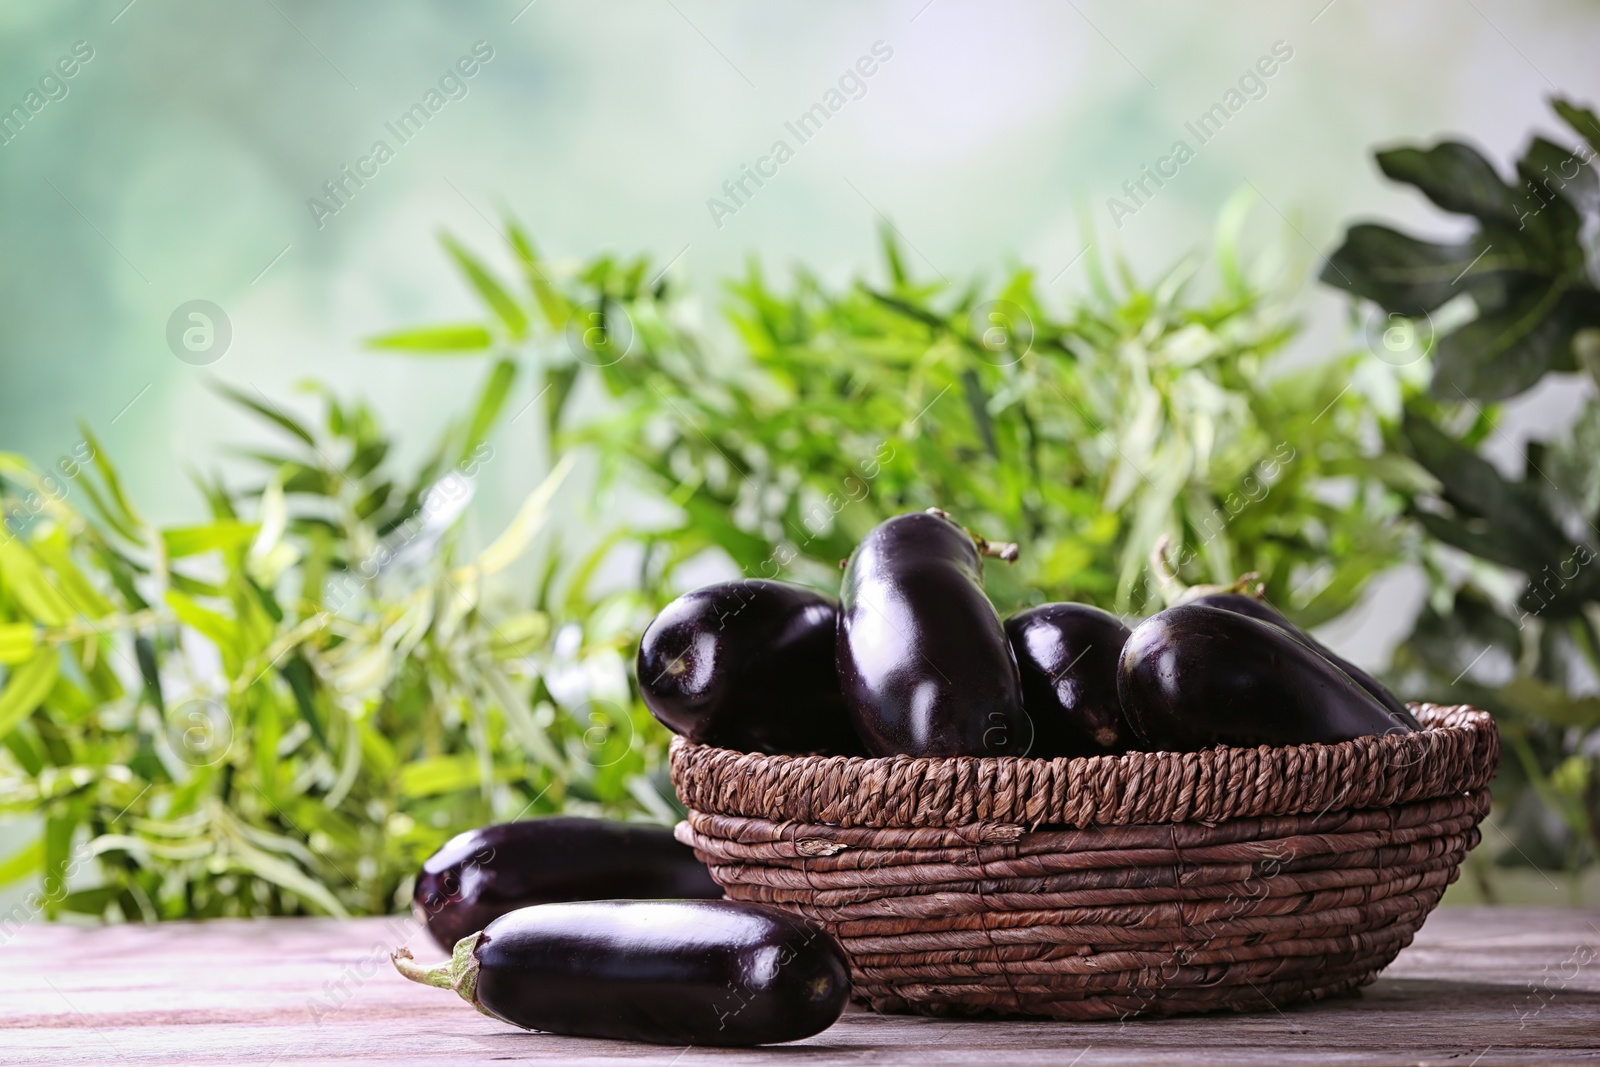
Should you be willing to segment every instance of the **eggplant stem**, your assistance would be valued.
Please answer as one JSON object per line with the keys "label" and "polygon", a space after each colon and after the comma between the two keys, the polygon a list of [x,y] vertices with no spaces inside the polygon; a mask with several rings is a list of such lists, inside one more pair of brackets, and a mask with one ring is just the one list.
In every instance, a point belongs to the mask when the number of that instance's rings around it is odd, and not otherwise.
{"label": "eggplant stem", "polygon": [[[960,526],[974,542],[981,557],[999,559],[1008,563],[1015,563],[1020,553],[1020,548],[1017,543],[1009,542],[991,541],[965,527]],[[947,512],[937,507],[925,508],[926,513],[942,518],[953,523],[956,523]]]}
{"label": "eggplant stem", "polygon": [[1264,589],[1257,571],[1246,572],[1230,583],[1186,586],[1177,574],[1168,557],[1170,538],[1164,533],[1156,543],[1149,557],[1150,566],[1156,578],[1165,606],[1172,607],[1187,603],[1200,597],[1222,593],[1235,593],[1265,600]]}
{"label": "eggplant stem", "polygon": [[391,960],[398,972],[412,981],[439,988],[451,989],[484,1014],[488,1014],[476,1000],[476,986],[480,964],[474,951],[482,935],[481,931],[458,940],[454,947],[451,960],[429,967],[416,962],[408,948],[398,947],[391,954]]}
{"label": "eggplant stem", "polygon": [[995,558],[1011,564],[1016,561],[1020,552],[1019,544],[1012,542],[992,542],[976,534],[971,534],[981,556],[989,558]]}
{"label": "eggplant stem", "polygon": [[411,952],[406,947],[399,947],[391,955],[391,959],[399,973],[415,982],[445,989],[453,989],[452,961],[447,961],[431,966],[425,966],[416,962]]}
{"label": "eggplant stem", "polygon": [[1181,601],[1187,589],[1178,577],[1175,569],[1167,557],[1171,539],[1168,534],[1162,534],[1151,551],[1149,562],[1158,584],[1164,603],[1170,608]]}

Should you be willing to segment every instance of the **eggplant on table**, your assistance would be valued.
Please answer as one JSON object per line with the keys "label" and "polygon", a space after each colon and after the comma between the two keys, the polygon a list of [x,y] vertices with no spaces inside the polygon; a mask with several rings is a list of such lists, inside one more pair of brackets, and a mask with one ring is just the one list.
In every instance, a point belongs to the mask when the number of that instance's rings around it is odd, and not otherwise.
{"label": "eggplant on table", "polygon": [[449,948],[462,938],[485,928],[493,919],[524,906],[549,902],[621,898],[720,898],[723,891],[689,847],[675,840],[670,829],[579,817],[551,817],[492,825],[457,835],[425,862],[415,884],[412,909],[441,947]]}
{"label": "eggplant on table", "polygon": [[415,963],[406,949],[396,950],[393,962],[404,976],[422,983],[453,989],[481,1012],[520,1027],[568,1035],[699,1046],[743,1046],[798,1040],[826,1029],[842,1014],[851,990],[844,950],[830,934],[780,910],[730,901],[601,901],[533,906],[508,913],[455,945],[451,960],[430,968]]}
{"label": "eggplant on table", "polygon": [[832,598],[795,584],[750,578],[711,585],[680,596],[661,610],[642,635],[635,668],[644,703],[661,723],[694,742],[763,754],[864,755],[842,698],[833,652],[838,605]]}
{"label": "eggplant on table", "polygon": [[1139,739],[1151,750],[1192,751],[1219,745],[1254,747],[1336,742],[1412,730],[1332,663],[1280,627],[1237,612],[1199,604],[1184,604],[1155,614],[1135,628],[1124,647],[1117,680],[1120,703]]}
{"label": "eggplant on table", "polygon": [[871,754],[928,757],[1024,755],[1033,743],[1033,730],[1023,708],[1018,664],[1000,620],[982,586],[982,554],[1014,559],[1016,546],[983,543],[940,511],[932,510],[893,517],[870,531],[848,560],[842,584],[836,651],[839,681],[856,730]]}

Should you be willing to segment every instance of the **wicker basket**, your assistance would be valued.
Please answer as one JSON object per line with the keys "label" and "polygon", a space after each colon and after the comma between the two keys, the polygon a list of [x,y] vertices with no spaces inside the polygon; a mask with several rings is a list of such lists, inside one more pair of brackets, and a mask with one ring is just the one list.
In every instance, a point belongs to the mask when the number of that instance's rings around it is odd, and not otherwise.
{"label": "wicker basket", "polygon": [[850,958],[856,997],[880,1011],[934,1014],[1022,1014],[1084,1020],[1219,1010],[1254,1010],[1339,993],[1370,982],[1412,938],[1477,841],[1499,752],[1492,718],[1470,707],[1413,706],[1426,731],[1336,744],[1050,760],[1007,758],[930,759],[761,756],[675,741],[670,755],[673,782],[690,815],[677,828],[733,899],[769,903],[822,923],[839,938]]}

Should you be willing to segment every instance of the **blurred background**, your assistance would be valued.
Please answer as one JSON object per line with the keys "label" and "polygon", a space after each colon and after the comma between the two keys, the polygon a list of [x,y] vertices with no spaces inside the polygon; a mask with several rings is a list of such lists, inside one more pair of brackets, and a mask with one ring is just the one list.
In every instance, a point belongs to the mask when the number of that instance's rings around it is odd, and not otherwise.
{"label": "blurred background", "polygon": [[[461,560],[491,545],[549,473],[562,443],[546,391],[572,330],[551,319],[546,342],[525,341],[471,272],[479,264],[511,291],[519,271],[625,307],[630,332],[701,361],[781,358],[779,338],[728,314],[730,283],[755,267],[781,293],[801,265],[820,290],[844,294],[856,279],[949,307],[972,283],[996,291],[1031,270],[1030,330],[1100,300],[1096,276],[1155,282],[1193,251],[1209,262],[1220,224],[1275,311],[1250,341],[1291,369],[1347,359],[1340,383],[1303,413],[1368,397],[1375,422],[1349,421],[1367,456],[1378,455],[1404,395],[1426,389],[1426,363],[1375,359],[1370,315],[1316,276],[1353,222],[1376,219],[1434,239],[1464,239],[1474,227],[1379,173],[1373,150],[1456,137],[1479,147],[1505,176],[1533,133],[1578,144],[1548,103],[1553,95],[1594,106],[1600,9],[1591,3],[1374,4],[1345,0],[1180,9],[1152,4],[908,2],[733,5],[667,0],[588,5],[542,0],[432,6],[266,0],[232,5],[113,0],[106,4],[10,5],[1,12],[0,181],[4,284],[0,286],[0,449],[44,468],[111,457],[139,524],[190,530],[225,519],[255,524],[195,548],[225,554],[253,543],[254,582],[268,585],[256,505],[226,516],[209,484],[260,497],[269,481],[252,449],[274,454],[284,428],[220,394],[218,386],[299,423],[325,417],[308,379],[347,402],[361,398],[393,437],[385,462],[411,470],[483,405],[492,352],[419,356],[414,327],[497,321],[489,348],[516,354],[518,372],[469,446],[490,448],[451,544]],[[619,621],[591,622],[600,607],[522,603],[545,682],[508,668],[539,725],[596,697],[565,698],[561,670],[590,671],[618,708],[633,699],[612,672],[661,591],[751,566],[715,532],[675,547],[677,571],[649,575]],[[104,751],[51,760],[57,737],[40,708],[10,769],[7,908],[109,827],[126,783],[79,805],[42,768],[131,765],[136,782],[181,779]],[[1324,602],[1290,605],[1330,644],[1362,665],[1384,671],[1432,597],[1445,616],[1463,575],[1421,550],[1331,541],[1320,552],[1370,562]],[[207,870],[200,855],[172,859],[196,885],[161,903],[166,868],[135,848],[120,875],[74,867],[77,913],[121,916],[331,908],[277,868]],[[1595,899],[1581,769],[1597,736],[1577,712],[1528,750],[1552,774],[1578,756],[1574,822],[1545,782],[1528,817],[1553,850],[1451,890],[1514,899]],[[1494,434],[1437,417],[1508,478],[1521,477],[1528,443],[1568,439],[1595,392],[1572,359],[1487,412]],[[607,445],[592,438],[548,509],[571,543],[686,503],[695,487],[663,452],[670,485],[609,478]],[[295,794],[343,804],[366,787],[332,723],[349,691],[284,678],[282,702],[328,750],[295,780]],[[142,701],[169,716],[159,685],[170,656],[215,661],[176,630],[151,633],[148,671],[131,627],[114,697],[136,730]],[[266,785],[273,831],[310,847],[282,851],[310,875],[359,839],[309,827]],[[448,828],[400,802],[364,797],[376,826],[420,852]],[[635,782],[571,793],[572,804],[671,818],[670,802]],[[515,601],[555,567],[545,533],[530,557],[506,568]],[[593,561],[594,598],[651,566],[627,552]],[[623,386],[599,374],[568,411],[616,415]],[[213,695],[237,745],[246,735],[243,689],[227,682]],[[341,906],[381,910],[397,890],[352,870],[339,874],[367,895]],[[645,750],[633,778],[661,782],[644,719],[621,742]],[[486,776],[465,782],[489,816],[521,805],[493,795]],[[1574,667],[1560,683],[1573,699],[1593,699],[1593,673]],[[1182,139],[1192,151],[1163,182],[1147,179]],[[1128,609],[1126,580],[1080,593]],[[1515,575],[1481,582],[1508,604],[1521,586]],[[643,414],[606,438],[651,440]],[[1230,386],[1248,390],[1264,363],[1244,361]],[[147,819],[181,823],[182,793]],[[199,564],[193,582],[221,582],[226,565]],[[1370,521],[1396,526],[1413,511],[1397,504]],[[733,498],[723,522],[759,529]],[[537,250],[536,269],[513,246],[522,231]],[[412,783],[419,796],[448,798],[452,787]],[[273,898],[239,888],[253,877],[273,883]],[[1217,288],[1215,264],[1201,270],[1198,292]],[[1228,121],[1196,128],[1220,101]],[[233,683],[251,657],[219,668]],[[374,682],[371,708],[394,699]],[[1234,573],[1259,565],[1236,550]],[[1353,476],[1330,459],[1327,480]],[[593,639],[611,659],[584,658]],[[621,282],[634,256],[650,264]]]}

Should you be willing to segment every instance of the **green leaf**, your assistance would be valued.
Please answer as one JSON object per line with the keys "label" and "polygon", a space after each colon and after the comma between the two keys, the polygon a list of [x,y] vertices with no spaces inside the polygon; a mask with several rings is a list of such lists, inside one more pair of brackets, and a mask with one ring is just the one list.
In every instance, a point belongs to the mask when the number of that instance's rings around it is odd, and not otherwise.
{"label": "green leaf", "polygon": [[165,700],[161,683],[156,649],[153,641],[148,636],[140,635],[134,638],[135,657],[144,686],[145,696],[160,713],[165,714]]}
{"label": "green leaf", "polygon": [[483,551],[473,565],[477,578],[486,577],[499,572],[520,557],[547,519],[549,506],[555,494],[572,470],[575,460],[573,454],[567,453],[526,500],[512,521],[496,540]]}
{"label": "green leaf", "polygon": [[100,443],[85,424],[79,422],[79,428],[85,443],[93,452],[93,463],[101,478],[112,501],[118,510],[118,518],[129,527],[136,529],[143,524],[124,492],[119,476]]}
{"label": "green leaf", "polygon": [[1540,268],[1515,244],[1486,245],[1479,238],[1456,244],[1437,244],[1418,240],[1381,225],[1359,224],[1350,227],[1343,245],[1330,256],[1319,280],[1375,302],[1388,311],[1409,317],[1421,317],[1454,297],[1510,276],[1531,273]]}
{"label": "green leaf", "polygon": [[315,686],[314,675],[303,657],[297,654],[279,668],[279,672],[289,684],[297,708],[301,716],[324,751],[332,751],[328,735],[315,705]]}
{"label": "green leaf", "polygon": [[264,397],[261,402],[236,389],[219,383],[213,383],[212,388],[231,401],[254,412],[283,429],[314,449],[317,443],[310,431],[303,425],[283,412],[278,405],[273,404]]}
{"label": "green leaf", "polygon": [[0,861],[0,886],[8,885],[40,871],[43,865],[44,843],[41,836]]}
{"label": "green leaf", "polygon": [[1600,154],[1600,120],[1592,110],[1560,98],[1552,98],[1552,107],[1569,126],[1583,137],[1596,152]]}
{"label": "green leaf", "polygon": [[1472,215],[1483,221],[1516,226],[1521,212],[1516,192],[1503,181],[1489,162],[1472,147],[1458,142],[1445,141],[1428,150],[1406,147],[1376,153],[1376,160],[1385,175],[1394,180],[1414,185],[1439,207],[1454,213]]}
{"label": "green leaf", "polygon": [[479,352],[490,348],[493,342],[488,330],[476,323],[415,328],[370,338],[367,342],[368,347],[417,353],[441,353],[458,354]]}
{"label": "green leaf", "polygon": [[37,648],[37,627],[30,622],[0,624],[0,664],[13,665],[24,662],[33,656]]}
{"label": "green leaf", "polygon": [[1543,138],[1536,137],[1532,141],[1522,160],[1518,164],[1518,172],[1526,181],[1544,187],[1547,196],[1562,195],[1575,209],[1584,209],[1600,198],[1600,177],[1582,154],[1555,144]]}
{"label": "green leaf", "polygon": [[91,619],[99,619],[115,611],[114,605],[99,592],[84,574],[72,557],[67,532],[62,528],[58,527],[44,536],[36,537],[29,546],[37,557],[48,567],[54,578],[54,584],[78,615]]}
{"label": "green leaf", "polygon": [[16,602],[34,621],[47,626],[64,626],[74,615],[73,607],[21,540],[12,538],[0,542],[0,577],[5,589]]}
{"label": "green leaf", "polygon": [[168,557],[174,559],[216,550],[226,551],[247,546],[253,541],[259,530],[258,524],[224,520],[200,526],[172,528],[161,531]]}
{"label": "green leaf", "polygon": [[[1470,532],[1474,551],[1486,558],[1532,574],[1569,556],[1571,547],[1554,520],[1547,515],[1538,494],[1523,483],[1508,482],[1491,463],[1457,443],[1425,419],[1408,410],[1403,419],[1402,432],[1415,459],[1442,483],[1444,499],[1476,524]],[[1454,537],[1442,519],[1426,518],[1418,515],[1436,536]]]}
{"label": "green leaf", "polygon": [[238,627],[232,619],[202,607],[188,596],[176,590],[168,590],[166,600],[179,620],[209,639],[223,652],[241,656],[245,652],[240,646]]}
{"label": "green leaf", "polygon": [[458,755],[434,757],[405,763],[399,770],[398,782],[400,794],[410,797],[427,797],[477,788],[481,780],[478,760],[472,752]]}
{"label": "green leaf", "polygon": [[348,918],[348,911],[326,888],[289,861],[237,840],[230,845],[231,857],[241,869],[292,892],[317,906],[329,914],[339,918]]}
{"label": "green leaf", "polygon": [[527,318],[520,306],[480,262],[473,257],[453,239],[447,235],[441,237],[441,241],[477,291],[494,312],[513,340],[519,340],[526,334]]}
{"label": "green leaf", "polygon": [[48,646],[39,650],[34,657],[11,670],[0,693],[0,737],[8,734],[43,702],[54,686],[59,671],[60,653],[53,647]]}
{"label": "green leaf", "polygon": [[1499,401],[1529,390],[1545,374],[1556,369],[1572,369],[1571,341],[1578,324],[1563,310],[1564,283],[1556,283],[1544,288],[1529,289],[1518,294],[1507,307],[1483,312],[1475,319],[1442,339],[1438,344],[1431,390],[1437,396],[1447,399],[1466,397],[1483,401]]}
{"label": "green leaf", "polygon": [[478,398],[460,454],[460,459],[463,463],[489,435],[499,418],[517,374],[517,365],[513,360],[501,359],[496,362]]}
{"label": "green leaf", "polygon": [[508,221],[507,228],[509,239],[525,274],[536,301],[549,327],[555,330],[564,330],[571,315],[570,302],[556,290],[541,267],[539,258],[532,242],[519,224],[514,221]]}

